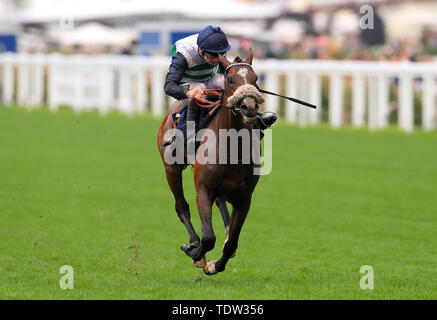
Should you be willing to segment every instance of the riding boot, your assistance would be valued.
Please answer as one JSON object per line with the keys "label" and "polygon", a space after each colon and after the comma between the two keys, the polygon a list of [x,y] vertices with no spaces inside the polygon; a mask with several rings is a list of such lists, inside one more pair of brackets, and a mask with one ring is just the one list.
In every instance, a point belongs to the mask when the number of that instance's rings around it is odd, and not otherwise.
{"label": "riding boot", "polygon": [[262,130],[264,130],[268,128],[274,124],[276,122],[277,118],[277,114],[273,112],[267,111],[269,112],[258,113],[257,118],[255,124],[255,128]]}
{"label": "riding boot", "polygon": [[[195,124],[200,112],[200,108],[199,107],[195,105],[194,100],[192,100],[188,106],[187,115],[186,122],[187,120],[187,154],[193,154],[194,156],[195,148],[195,142],[196,126]],[[188,130],[189,126],[188,125],[189,120],[193,124],[194,122],[194,129],[193,127],[190,133]]]}
{"label": "riding boot", "polygon": [[263,138],[264,134],[262,131],[268,128],[276,122],[277,118],[277,114],[273,112],[264,112],[262,113],[258,113],[257,118],[254,125],[254,128],[260,130],[260,140]]}
{"label": "riding boot", "polygon": [[[166,147],[172,144],[177,141],[177,136],[175,132],[169,139],[164,141],[163,146],[164,147]],[[190,102],[190,98],[185,98],[187,99],[179,100],[179,101],[183,106],[184,107],[188,107],[188,106]],[[180,123],[180,118],[181,114],[179,112],[176,116],[176,118],[175,123],[177,129]],[[182,137],[181,142],[184,143],[185,143]]]}

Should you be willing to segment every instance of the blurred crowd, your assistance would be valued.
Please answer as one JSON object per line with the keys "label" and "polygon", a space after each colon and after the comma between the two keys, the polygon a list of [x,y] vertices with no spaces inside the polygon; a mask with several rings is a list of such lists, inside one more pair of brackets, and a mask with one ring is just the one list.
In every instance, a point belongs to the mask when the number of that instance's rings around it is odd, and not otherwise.
{"label": "blurred crowd", "polygon": [[[268,46],[252,46],[256,58],[263,59],[269,58],[284,59],[323,59],[358,60],[369,61],[373,60],[396,61],[418,61],[427,62],[437,58],[437,33],[430,30],[426,30],[420,39],[388,40],[382,44],[369,46],[364,43],[358,35],[347,35],[343,40],[339,40],[324,34],[316,36],[305,35],[300,41],[295,43],[275,42]],[[241,55],[250,45],[244,44],[252,42],[248,39],[243,39],[238,47],[238,51]]]}
{"label": "blurred crowd", "polygon": [[[348,35],[341,39],[335,38],[325,34],[321,34],[316,36],[310,35],[305,35],[298,41],[293,43],[277,41],[270,43],[258,42],[248,38],[236,38],[230,37],[230,41],[232,48],[228,56],[245,55],[250,47],[254,53],[254,57],[260,59],[266,59],[270,58],[281,59],[321,59],[360,60],[369,61],[373,60],[396,61],[432,61],[437,58],[437,32],[428,29],[424,32],[422,37],[417,39],[405,39],[401,40],[387,39],[383,44],[370,46],[366,44],[360,39],[359,35]],[[88,54],[92,55],[105,54],[111,54],[134,55],[139,54],[136,40],[125,46],[103,46],[97,45],[77,46],[64,46],[60,48],[52,48],[67,54]]]}

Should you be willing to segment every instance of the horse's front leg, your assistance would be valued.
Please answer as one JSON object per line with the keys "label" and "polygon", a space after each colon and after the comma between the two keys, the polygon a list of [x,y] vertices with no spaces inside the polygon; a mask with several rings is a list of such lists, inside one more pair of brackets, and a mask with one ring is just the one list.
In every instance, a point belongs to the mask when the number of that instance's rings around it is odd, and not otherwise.
{"label": "horse's front leg", "polygon": [[197,195],[196,197],[199,214],[201,221],[201,226],[202,234],[200,246],[192,251],[191,257],[196,261],[202,260],[207,251],[211,251],[214,247],[216,239],[215,235],[213,231],[212,220],[212,210],[213,200],[211,196],[204,187],[198,187],[197,190]]}
{"label": "horse's front leg", "polygon": [[229,259],[233,257],[237,249],[238,245],[238,241],[241,230],[248,213],[250,206],[251,199],[250,197],[241,201],[236,205],[234,207],[232,211],[229,228],[229,236],[227,240],[224,245],[222,257],[217,261],[209,261],[203,269],[206,274],[211,275],[225,270],[225,267]]}
{"label": "horse's front leg", "polygon": [[228,240],[229,236],[229,231],[230,217],[226,202],[226,201],[220,198],[217,198],[216,200],[216,204],[219,209],[220,212],[224,223],[226,238],[224,243],[222,247],[222,251],[223,249],[225,244]]}

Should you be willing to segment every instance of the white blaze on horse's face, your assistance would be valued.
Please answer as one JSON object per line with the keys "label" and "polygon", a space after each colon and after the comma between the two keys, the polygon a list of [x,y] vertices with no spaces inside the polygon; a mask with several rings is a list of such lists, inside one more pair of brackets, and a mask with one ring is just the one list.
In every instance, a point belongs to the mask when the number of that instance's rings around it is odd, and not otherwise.
{"label": "white blaze on horse's face", "polygon": [[246,78],[248,74],[248,69],[246,68],[240,68],[237,73],[238,75],[242,77],[245,83],[246,85],[247,83],[247,82]]}

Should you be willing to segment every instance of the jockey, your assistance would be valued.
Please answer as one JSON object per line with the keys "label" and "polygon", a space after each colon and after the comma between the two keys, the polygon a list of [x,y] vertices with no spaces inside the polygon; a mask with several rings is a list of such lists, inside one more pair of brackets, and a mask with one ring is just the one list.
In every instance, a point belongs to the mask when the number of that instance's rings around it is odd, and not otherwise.
{"label": "jockey", "polygon": [[[202,89],[224,89],[224,79],[223,68],[220,68],[219,55],[225,55],[227,51],[231,48],[225,35],[220,28],[209,25],[198,33],[176,41],[171,51],[172,58],[168,73],[167,74],[164,89],[166,94],[178,100],[189,98],[200,98],[204,95]],[[262,130],[268,128],[275,122],[277,118],[276,114],[270,114],[257,120],[257,128]],[[195,121],[198,116],[200,108],[189,102],[187,117],[187,121]]]}

